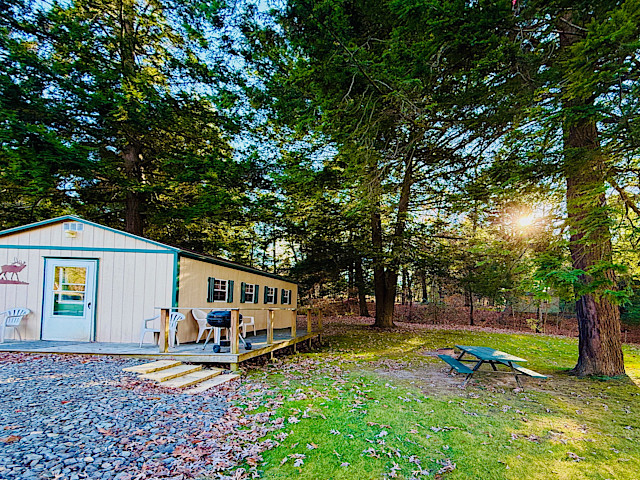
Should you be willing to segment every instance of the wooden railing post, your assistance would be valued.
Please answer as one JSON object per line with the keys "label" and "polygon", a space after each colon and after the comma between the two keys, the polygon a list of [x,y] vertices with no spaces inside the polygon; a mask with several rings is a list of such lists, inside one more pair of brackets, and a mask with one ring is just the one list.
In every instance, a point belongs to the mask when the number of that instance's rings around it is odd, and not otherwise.
{"label": "wooden railing post", "polygon": [[269,345],[273,344],[273,331],[274,321],[275,311],[271,309],[268,310],[267,321],[267,345]]}
{"label": "wooden railing post", "polygon": [[313,326],[312,325],[312,313],[310,307],[307,311],[307,334],[311,333],[312,331]]}
{"label": "wooden railing post", "polygon": [[158,344],[160,353],[167,353],[169,345],[169,308],[162,308],[160,315],[160,332]]}
{"label": "wooden railing post", "polygon": [[290,313],[292,313],[291,333],[291,338],[296,338],[297,334],[297,314],[296,310],[294,310]]}
{"label": "wooden railing post", "polygon": [[230,323],[231,323],[230,330],[230,343],[231,341],[230,350],[230,354],[239,354],[239,309],[232,309]]}

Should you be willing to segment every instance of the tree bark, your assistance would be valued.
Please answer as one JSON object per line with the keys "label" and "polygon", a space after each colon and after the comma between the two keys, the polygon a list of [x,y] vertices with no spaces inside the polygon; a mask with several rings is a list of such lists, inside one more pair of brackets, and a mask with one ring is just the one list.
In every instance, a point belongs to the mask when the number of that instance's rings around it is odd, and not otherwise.
{"label": "tree bark", "polygon": [[382,226],[379,204],[376,204],[372,212],[371,218],[372,226],[372,242],[377,258],[374,259],[374,283],[376,316],[374,326],[381,328],[390,328],[394,326],[393,319],[393,315],[397,284],[397,269],[390,267],[386,268],[382,259],[383,249]]}
{"label": "tree bark", "polygon": [[422,295],[422,303],[426,303],[428,300],[428,293],[426,275],[424,271],[425,270],[420,270],[419,273]]}
{"label": "tree bark", "polygon": [[[129,143],[123,150],[122,155],[124,162],[124,169],[128,183],[125,199],[125,230],[130,233],[141,236],[144,232],[142,209],[144,202],[142,195],[138,188],[143,179],[142,170],[142,145],[135,139],[136,135],[129,131]],[[123,81],[127,83],[133,81],[136,74],[135,29],[134,23],[135,9],[132,0],[127,0],[120,3],[120,20],[122,27],[122,34],[120,42]]]}
{"label": "tree bark", "polygon": [[413,181],[413,170],[414,166],[413,149],[405,155],[405,168],[397,210],[395,226],[390,247],[390,256],[391,260],[386,266],[384,247],[381,211],[379,199],[379,193],[381,189],[377,168],[372,172],[374,179],[375,199],[371,213],[372,235],[372,243],[374,251],[374,281],[376,301],[376,317],[374,327],[389,328],[394,327],[393,318],[397,289],[399,265],[398,260],[403,247],[404,237]]}
{"label": "tree bark", "polygon": [[366,287],[364,279],[364,274],[362,264],[362,258],[358,257],[355,261],[354,267],[355,273],[355,284],[357,289],[359,304],[359,316],[370,317],[366,300]]}
{"label": "tree bark", "polygon": [[[577,376],[594,375],[614,376],[625,373],[620,333],[620,318],[619,309],[603,291],[616,289],[614,270],[605,266],[612,263],[612,248],[605,194],[605,171],[596,122],[592,115],[583,112],[593,111],[593,100],[572,98],[564,103],[565,118],[563,126],[567,209],[567,218],[571,233],[570,240],[570,251],[574,268],[588,272],[579,278],[576,307],[579,333],[579,359],[573,371]],[[566,50],[580,39],[580,32],[573,22],[572,15],[567,13],[562,26],[563,32],[560,36],[560,47]],[[597,273],[590,274],[598,265],[604,268],[596,268]]]}
{"label": "tree bark", "polygon": [[124,170],[129,183],[125,196],[125,231],[132,234],[142,236],[144,232],[143,216],[141,210],[143,200],[140,193],[137,188],[142,176],[140,167],[141,149],[138,143],[132,143],[123,151],[122,155],[124,162]]}

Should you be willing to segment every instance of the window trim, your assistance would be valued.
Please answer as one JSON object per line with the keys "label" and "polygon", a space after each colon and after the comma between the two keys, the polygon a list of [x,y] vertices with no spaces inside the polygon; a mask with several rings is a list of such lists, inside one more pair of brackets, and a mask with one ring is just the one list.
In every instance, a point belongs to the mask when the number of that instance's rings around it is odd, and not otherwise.
{"label": "window trim", "polygon": [[290,289],[282,289],[282,303],[285,304],[290,305],[292,302],[292,290]]}
{"label": "window trim", "polygon": [[[276,287],[273,287],[265,286],[265,304],[277,304],[277,291]],[[269,297],[271,297],[271,301],[269,301]]]}
{"label": "window trim", "polygon": [[[256,292],[256,284],[249,283],[245,283],[244,288],[244,303],[254,303]],[[250,292],[247,291],[248,287],[251,287],[252,291]],[[251,295],[250,299],[248,298],[247,294]]]}
{"label": "window trim", "polygon": [[[212,302],[227,302],[228,297],[229,285],[229,281],[224,279],[220,279],[216,278],[214,281],[213,294]],[[216,282],[224,282],[224,290],[222,289],[216,289],[216,285],[215,287]],[[224,292],[223,298],[221,299],[216,299],[216,293],[221,293],[219,292]]]}

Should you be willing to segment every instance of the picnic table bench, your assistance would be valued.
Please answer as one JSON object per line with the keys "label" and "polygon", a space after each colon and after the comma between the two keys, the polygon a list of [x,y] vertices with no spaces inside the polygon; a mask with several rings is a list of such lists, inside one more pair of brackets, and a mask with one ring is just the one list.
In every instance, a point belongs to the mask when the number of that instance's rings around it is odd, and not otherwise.
{"label": "picnic table bench", "polygon": [[[522,388],[519,376],[524,375],[535,378],[543,379],[548,378],[544,375],[522,366],[515,362],[525,362],[528,360],[504,352],[487,347],[476,346],[454,345],[462,351],[456,358],[446,355],[438,355],[438,357],[447,363],[451,368],[449,373],[455,371],[466,375],[465,379],[462,384],[462,387],[466,385],[476,371],[485,363],[491,365],[493,371],[498,371],[497,365],[501,365],[509,367],[513,373],[518,386]],[[466,362],[475,363],[473,369],[461,362]],[[464,359],[465,354],[473,355],[476,359]]]}

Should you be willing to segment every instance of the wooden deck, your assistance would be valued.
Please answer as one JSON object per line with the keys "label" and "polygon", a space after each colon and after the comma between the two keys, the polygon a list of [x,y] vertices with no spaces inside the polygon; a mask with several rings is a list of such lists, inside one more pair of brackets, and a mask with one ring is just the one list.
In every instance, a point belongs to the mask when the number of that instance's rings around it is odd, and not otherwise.
{"label": "wooden deck", "polygon": [[176,346],[165,353],[160,353],[157,345],[151,343],[143,344],[142,348],[137,344],[128,344],[97,342],[44,341],[23,341],[7,340],[0,344],[0,352],[48,353],[71,354],[109,355],[135,357],[149,359],[174,359],[186,362],[203,363],[229,363],[232,369],[237,369],[241,362],[285,348],[317,337],[321,334],[320,330],[308,332],[303,329],[298,329],[292,337],[290,328],[273,330],[273,342],[268,345],[266,332],[259,332],[255,337],[249,332],[246,339],[252,346],[251,350],[246,350],[240,342],[238,355],[229,353],[230,347],[223,347],[220,353],[212,352],[213,344],[211,340],[203,351],[203,340],[200,344],[190,343]]}

